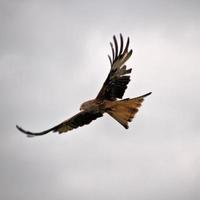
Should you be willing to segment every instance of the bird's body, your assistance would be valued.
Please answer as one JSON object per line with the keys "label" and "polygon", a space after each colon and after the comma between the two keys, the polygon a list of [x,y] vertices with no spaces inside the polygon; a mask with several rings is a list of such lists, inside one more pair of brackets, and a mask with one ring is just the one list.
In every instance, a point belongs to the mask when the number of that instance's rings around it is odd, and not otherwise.
{"label": "bird's body", "polygon": [[43,135],[51,131],[56,132],[63,133],[87,124],[96,119],[103,116],[104,112],[108,114],[121,124],[124,128],[128,129],[128,122],[131,122],[133,118],[137,112],[143,101],[145,97],[151,94],[151,92],[141,96],[129,99],[130,98],[122,99],[124,93],[130,80],[129,74],[131,73],[132,69],[126,69],[126,65],[123,64],[129,59],[132,54],[132,50],[128,51],[129,43],[129,39],[128,37],[126,45],[124,49],[123,37],[120,33],[120,49],[118,49],[118,44],[115,36],[113,36],[114,44],[110,43],[112,51],[112,58],[108,56],[110,61],[111,67],[110,71],[101,89],[96,98],[85,102],[81,105],[79,113],[59,124],[54,127],[44,131],[35,133],[33,132],[27,131],[18,126],[16,126],[20,131],[30,136]]}

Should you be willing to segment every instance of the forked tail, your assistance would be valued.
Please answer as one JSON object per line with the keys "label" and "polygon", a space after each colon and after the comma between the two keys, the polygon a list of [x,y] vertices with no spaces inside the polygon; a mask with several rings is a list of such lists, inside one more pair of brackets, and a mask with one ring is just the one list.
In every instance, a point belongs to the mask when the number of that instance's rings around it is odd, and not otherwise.
{"label": "forked tail", "polygon": [[151,92],[150,92],[146,94],[135,98],[130,99],[126,99],[112,102],[107,111],[106,112],[116,120],[123,126],[127,129],[128,129],[128,122],[131,122],[135,115],[138,111],[138,110],[142,103],[145,97],[151,94]]}

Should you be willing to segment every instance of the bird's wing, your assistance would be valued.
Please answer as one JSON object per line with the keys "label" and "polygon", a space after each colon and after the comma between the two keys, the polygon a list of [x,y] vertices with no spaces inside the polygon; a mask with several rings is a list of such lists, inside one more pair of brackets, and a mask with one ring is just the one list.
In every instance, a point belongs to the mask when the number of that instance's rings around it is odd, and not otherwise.
{"label": "bird's wing", "polygon": [[27,131],[18,126],[18,125],[16,126],[18,130],[24,133],[28,136],[37,136],[46,134],[52,131],[55,132],[61,133],[66,132],[71,130],[82,126],[88,124],[92,121],[98,118],[103,116],[103,114],[98,112],[87,112],[84,111],[80,112],[69,119],[61,123],[54,127],[44,131],[40,132],[33,132]]}
{"label": "bird's wing", "polygon": [[127,60],[129,59],[132,54],[132,50],[129,50],[129,36],[128,38],[125,47],[124,46],[123,38],[121,34],[120,35],[120,44],[119,48],[118,45],[117,40],[115,36],[113,36],[114,46],[112,42],[110,44],[112,52],[112,58],[108,55],[110,61],[111,67],[110,71],[101,89],[96,98],[96,99],[101,100],[105,99],[110,100],[115,100],[118,98],[122,98],[125,91],[130,80],[130,76],[127,74],[130,74],[132,69],[126,69],[126,65],[124,65]]}

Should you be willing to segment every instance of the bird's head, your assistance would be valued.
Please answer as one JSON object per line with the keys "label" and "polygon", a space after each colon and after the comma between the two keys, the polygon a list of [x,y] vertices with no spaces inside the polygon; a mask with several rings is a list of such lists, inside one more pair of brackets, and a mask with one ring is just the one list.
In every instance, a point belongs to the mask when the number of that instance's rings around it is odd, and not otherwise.
{"label": "bird's head", "polygon": [[81,111],[85,111],[90,109],[93,104],[93,100],[88,100],[90,101],[87,101],[81,104],[80,109]]}

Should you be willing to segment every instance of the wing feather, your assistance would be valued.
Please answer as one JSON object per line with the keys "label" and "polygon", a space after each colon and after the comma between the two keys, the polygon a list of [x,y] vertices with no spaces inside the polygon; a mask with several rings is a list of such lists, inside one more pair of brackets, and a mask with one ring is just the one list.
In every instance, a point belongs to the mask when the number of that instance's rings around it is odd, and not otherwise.
{"label": "wing feather", "polygon": [[98,118],[103,116],[103,114],[98,112],[87,112],[83,111],[81,112],[80,112],[69,119],[55,126],[54,127],[44,131],[40,132],[33,132],[27,131],[17,125],[16,126],[18,130],[24,133],[28,136],[30,137],[33,136],[38,136],[46,134],[52,131],[55,132],[61,133],[66,132],[71,130],[88,124],[92,121],[97,119]]}
{"label": "wing feather", "polygon": [[120,42],[121,46],[120,44],[120,50],[119,55],[122,54],[123,48],[123,37],[121,33],[120,35]]}
{"label": "wing feather", "polygon": [[116,36],[114,34],[113,38],[115,47],[115,57],[119,56],[118,55],[118,46]]}
{"label": "wing feather", "polygon": [[122,98],[125,91],[130,80],[130,76],[127,74],[130,74],[132,69],[127,69],[125,63],[131,56],[132,54],[132,50],[129,51],[129,48],[130,40],[128,36],[127,41],[124,49],[124,46],[123,37],[121,33],[120,36],[120,49],[117,42],[116,36],[113,36],[114,46],[111,42],[110,44],[112,52],[112,58],[108,55],[109,60],[111,65],[111,68],[109,73],[101,89],[96,98],[96,99],[101,100],[107,99],[108,100],[115,100],[118,98]]}

